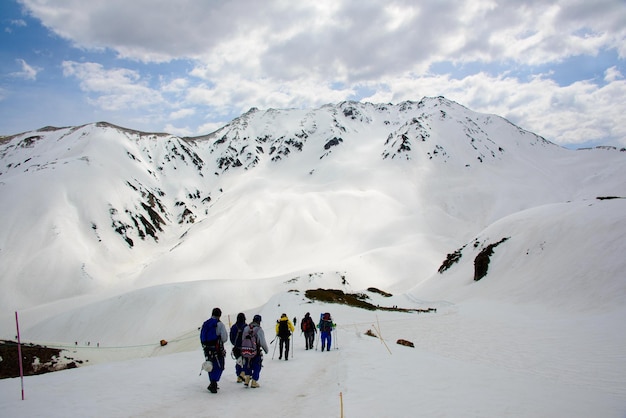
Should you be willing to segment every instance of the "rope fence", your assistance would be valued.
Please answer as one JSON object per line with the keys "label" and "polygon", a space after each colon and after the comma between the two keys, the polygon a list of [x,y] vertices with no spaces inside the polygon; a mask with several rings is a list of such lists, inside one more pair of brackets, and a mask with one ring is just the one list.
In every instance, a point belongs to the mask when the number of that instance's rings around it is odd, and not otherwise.
{"label": "rope fence", "polygon": [[[103,345],[98,342],[95,345],[90,342],[84,343],[51,342],[33,341],[22,341],[22,345],[35,345],[64,350],[79,349],[108,350],[141,349],[139,348],[160,347],[160,340],[153,343],[121,345]],[[377,328],[380,336],[380,323],[406,322],[415,320],[415,317],[405,318],[391,319],[380,321],[376,315],[376,325],[371,321],[350,322],[336,325],[337,330],[360,332],[359,327],[372,327]],[[199,339],[199,331],[196,329],[186,332],[178,337],[171,339],[163,339],[169,344],[174,343],[178,343],[193,339]]]}

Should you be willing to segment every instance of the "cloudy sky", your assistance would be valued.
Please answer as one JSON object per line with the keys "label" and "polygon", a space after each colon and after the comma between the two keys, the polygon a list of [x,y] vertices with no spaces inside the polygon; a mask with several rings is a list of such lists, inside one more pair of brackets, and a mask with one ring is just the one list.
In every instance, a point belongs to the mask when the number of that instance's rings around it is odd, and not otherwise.
{"label": "cloudy sky", "polygon": [[550,140],[569,147],[596,145],[626,146],[626,2],[622,0],[422,0],[318,0],[312,1],[256,0],[5,0],[0,3],[0,134],[12,134],[51,125],[64,126],[106,121],[134,129],[167,132],[179,135],[199,135],[213,131],[251,107],[270,108],[314,107],[346,100],[392,103],[442,95],[477,111],[497,114]]}

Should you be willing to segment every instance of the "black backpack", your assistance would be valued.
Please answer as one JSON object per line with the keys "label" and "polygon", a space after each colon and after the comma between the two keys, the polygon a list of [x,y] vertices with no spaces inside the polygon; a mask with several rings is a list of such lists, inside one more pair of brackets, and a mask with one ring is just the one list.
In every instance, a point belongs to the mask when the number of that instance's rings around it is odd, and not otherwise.
{"label": "black backpack", "polygon": [[282,320],[280,321],[279,322],[279,331],[278,333],[279,337],[284,338],[288,338],[291,334],[291,333],[288,326],[288,320]]}

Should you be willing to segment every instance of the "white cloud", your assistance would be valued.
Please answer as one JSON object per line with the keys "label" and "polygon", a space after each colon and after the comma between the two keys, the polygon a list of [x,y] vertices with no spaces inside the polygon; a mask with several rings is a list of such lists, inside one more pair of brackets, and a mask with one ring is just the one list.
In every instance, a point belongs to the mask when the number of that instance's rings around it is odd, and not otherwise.
{"label": "white cloud", "polygon": [[27,25],[26,21],[22,19],[13,19],[9,21],[9,26],[6,26],[4,30],[7,33],[13,33],[13,28],[15,27],[19,28],[24,27],[28,26]]}
{"label": "white cloud", "polygon": [[624,77],[621,73],[617,68],[618,67],[612,66],[614,67],[608,68],[605,72],[605,76],[604,80],[608,82],[612,82],[621,79],[625,78]]}
{"label": "white cloud", "polygon": [[194,134],[205,134],[213,132],[221,128],[225,125],[225,123],[219,122],[209,122],[199,126],[198,131]]}
{"label": "white cloud", "polygon": [[28,80],[36,80],[38,74],[41,70],[41,68],[30,66],[25,60],[21,59],[15,60],[21,65],[21,71],[11,73],[11,75],[18,78],[22,78]]}
{"label": "white cloud", "polygon": [[[83,47],[107,47],[118,51],[122,56],[145,61],[159,61],[181,58],[198,59],[219,69],[246,63],[246,55],[254,62],[279,63],[283,66],[325,74],[345,68],[359,75],[366,66],[373,75],[396,67],[400,72],[429,65],[438,60],[481,60],[492,62],[509,59],[521,62],[540,63],[582,53],[596,54],[602,48],[622,48],[626,30],[621,23],[626,15],[621,0],[604,1],[590,6],[586,1],[529,2],[481,0],[442,4],[438,1],[421,2],[418,8],[412,1],[400,0],[372,4],[354,0],[337,1],[314,5],[268,1],[261,5],[251,0],[204,2],[189,0],[155,3],[149,0],[94,2],[85,3],[79,0],[57,0],[53,7],[43,0],[24,0],[25,6],[49,28]],[[266,76],[285,73],[286,68],[263,67]],[[293,54],[304,62],[291,59]]]}
{"label": "white cloud", "polygon": [[[455,2],[395,0],[381,3],[345,0],[306,2],[265,1],[262,6],[252,0],[154,2],[150,0],[92,2],[57,0],[53,6],[46,0],[22,0],[26,8],[48,28],[82,48],[110,48],[123,57],[145,62],[188,60],[193,69],[186,74],[159,78],[160,86],[149,86],[148,75],[122,68],[108,69],[93,63],[64,63],[65,75],[76,77],[93,104],[105,109],[143,108],[155,115],[160,109],[175,119],[188,115],[179,109],[195,109],[195,115],[209,115],[201,121],[211,127],[216,119],[243,112],[251,107],[308,107],[359,97],[360,90],[373,91],[367,99],[376,102],[418,99],[425,95],[444,95],[477,110],[501,114],[524,127],[560,143],[576,143],[609,138],[626,141],[619,122],[626,113],[622,100],[612,101],[623,89],[623,80],[617,67],[610,67],[605,74],[606,86],[581,81],[562,88],[544,69],[541,77],[525,80],[501,74],[481,72],[491,64],[529,67],[559,63],[568,58],[583,55],[591,57],[613,49],[626,58],[626,11],[621,0],[559,0],[551,2],[504,0],[478,0],[471,2]],[[479,68],[460,78],[428,73],[437,63],[457,63]]]}
{"label": "white cloud", "polygon": [[460,79],[454,79],[447,75],[437,75],[415,78],[409,76],[385,80],[382,86],[368,86],[377,92],[363,100],[375,102],[399,102],[405,100],[414,100],[423,96],[432,96],[441,95],[454,100],[476,111],[500,115],[523,128],[539,134],[554,142],[565,145],[572,145],[604,140],[611,137],[626,147],[626,125],[616,122],[624,119],[626,112],[626,105],[620,97],[626,97],[626,80],[619,79],[602,86],[588,81],[577,82],[567,86],[560,86],[551,79],[538,76],[527,82],[513,77],[491,75],[480,73]]}
{"label": "white cloud", "polygon": [[241,78],[235,75],[229,75],[219,78],[215,78],[212,86],[203,83],[189,88],[187,99],[189,104],[211,106],[220,114],[227,114],[231,112],[242,112],[247,110],[251,107],[270,108],[312,107],[331,102],[341,101],[355,92],[349,88],[341,90],[332,89],[327,81],[306,78],[281,82],[277,80],[267,79],[258,80]]}
{"label": "white cloud", "polygon": [[14,19],[10,21],[11,25],[17,27],[26,27],[27,25],[26,21],[22,19]]}
{"label": "white cloud", "polygon": [[166,124],[164,127],[164,131],[170,134],[175,135],[181,137],[194,136],[196,133],[191,129],[187,127],[178,127],[171,124]]}
{"label": "white cloud", "polygon": [[99,63],[81,63],[69,61],[63,61],[63,74],[67,77],[72,76],[78,78],[82,90],[97,97],[91,101],[99,107],[106,110],[121,110],[130,108],[154,105],[164,102],[160,92],[149,87],[142,79],[138,72],[124,68],[106,69]]}
{"label": "white cloud", "polygon": [[189,80],[182,78],[175,78],[177,79],[166,81],[162,79],[162,83],[161,91],[169,93],[181,93],[186,89],[189,84]]}
{"label": "white cloud", "polygon": [[169,118],[172,120],[182,119],[183,118],[194,115],[196,113],[195,109],[191,108],[184,108],[186,109],[181,109],[170,113]]}
{"label": "white cloud", "polygon": [[[524,128],[537,133],[556,143],[570,145],[599,142],[612,138],[626,146],[626,129],[624,124],[615,123],[626,115],[626,105],[621,98],[626,96],[626,82],[614,66],[606,70],[605,84],[601,85],[588,81],[577,82],[563,87],[547,76],[536,76],[528,81],[506,75],[474,74],[461,78],[454,78],[449,75],[436,75],[418,76],[409,73],[369,82],[347,84],[340,88],[333,88],[333,84],[322,79],[305,78],[287,81],[245,78],[235,74],[214,75],[210,83],[192,79],[178,79],[161,85],[161,90],[150,88],[136,71],[118,68],[106,70],[100,64],[65,62],[64,75],[78,78],[84,91],[94,96],[91,103],[106,110],[133,109],[143,108],[148,114],[167,113],[169,121],[197,116],[207,115],[212,120],[193,127],[178,128],[168,124],[164,129],[168,132],[189,135],[203,134],[217,129],[233,115],[239,115],[252,107],[269,108],[317,107],[326,103],[334,103],[356,95],[362,90],[375,92],[361,100],[377,103],[397,103],[404,100],[418,100],[422,97],[443,95],[477,111],[501,115]],[[177,101],[167,101],[163,95],[173,91]]]}
{"label": "white cloud", "polygon": [[383,7],[383,11],[387,16],[388,21],[385,27],[388,31],[395,31],[407,27],[418,13],[419,8],[417,6],[413,7],[401,7],[400,5],[390,2],[389,4]]}

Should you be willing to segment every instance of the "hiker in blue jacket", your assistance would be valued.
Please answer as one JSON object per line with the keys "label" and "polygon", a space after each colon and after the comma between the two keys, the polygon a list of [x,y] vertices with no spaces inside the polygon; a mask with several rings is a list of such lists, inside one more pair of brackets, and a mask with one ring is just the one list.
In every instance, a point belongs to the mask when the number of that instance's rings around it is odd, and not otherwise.
{"label": "hiker in blue jacket", "polygon": [[254,357],[244,361],[244,384],[246,387],[257,388],[261,387],[258,383],[262,366],[263,356],[263,351],[267,354],[269,350],[264,334],[264,332],[260,325],[262,317],[258,314],[254,316],[252,323],[249,326],[253,328],[253,333],[257,340],[257,355]]}
{"label": "hiker in blue jacket", "polygon": [[221,314],[221,309],[217,307],[213,309],[211,318],[204,322],[201,329],[200,338],[206,360],[212,362],[212,368],[209,372],[209,377],[210,385],[206,388],[212,393],[216,393],[219,388],[218,384],[225,366],[225,357],[226,353],[224,345],[228,340],[228,333],[225,326],[220,320]]}
{"label": "hiker in blue jacket", "polygon": [[242,334],[243,330],[247,327],[245,314],[240,312],[237,316],[237,320],[235,324],[231,327],[230,332],[230,341],[233,346],[232,354],[236,361],[235,366],[235,370],[237,378],[237,383],[240,383],[244,381],[241,375],[243,369],[242,365],[243,361],[241,354],[241,350]]}
{"label": "hiker in blue jacket", "polygon": [[332,331],[335,326],[329,313],[324,313],[318,324],[317,328],[320,330],[321,338],[321,351],[323,352],[326,345],[326,350],[330,351],[332,340]]}

